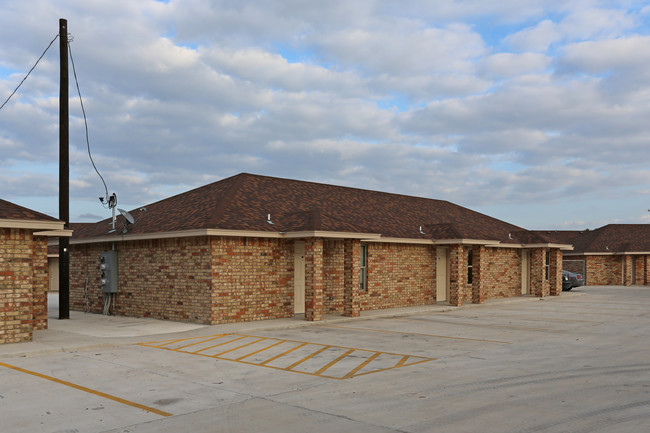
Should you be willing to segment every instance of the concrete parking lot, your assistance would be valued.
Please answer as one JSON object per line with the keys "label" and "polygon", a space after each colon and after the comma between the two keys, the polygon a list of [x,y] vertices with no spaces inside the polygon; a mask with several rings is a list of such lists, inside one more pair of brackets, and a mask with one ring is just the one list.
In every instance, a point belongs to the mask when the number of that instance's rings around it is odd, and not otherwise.
{"label": "concrete parking lot", "polygon": [[551,298],[519,298],[459,308],[437,306],[367,313],[360,319],[329,318],[319,323],[285,320],[228,325],[202,326],[74,313],[69,321],[50,320],[50,330],[36,332],[34,342],[0,346],[0,415],[5,432],[305,432],[355,431],[360,432],[650,432],[650,288],[640,287],[586,287]]}

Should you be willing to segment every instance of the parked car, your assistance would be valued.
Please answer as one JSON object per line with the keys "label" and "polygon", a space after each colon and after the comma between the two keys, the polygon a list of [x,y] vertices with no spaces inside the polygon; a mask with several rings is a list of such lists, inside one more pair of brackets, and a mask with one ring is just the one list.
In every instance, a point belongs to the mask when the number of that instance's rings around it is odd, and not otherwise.
{"label": "parked car", "polygon": [[581,274],[577,273],[573,273],[568,271],[562,270],[562,291],[569,291],[573,288],[583,286],[585,282]]}

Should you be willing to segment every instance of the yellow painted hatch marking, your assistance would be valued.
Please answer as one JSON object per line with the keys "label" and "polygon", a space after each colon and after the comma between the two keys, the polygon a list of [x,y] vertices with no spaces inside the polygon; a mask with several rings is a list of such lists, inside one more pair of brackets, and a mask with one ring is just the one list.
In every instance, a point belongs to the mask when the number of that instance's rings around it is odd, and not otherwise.
{"label": "yellow painted hatch marking", "polygon": [[[142,343],[138,345],[159,349],[251,365],[332,379],[347,379],[367,374],[415,365],[421,363],[435,360],[435,358],[402,354],[299,341],[238,334],[221,334],[216,336],[195,337],[186,339]],[[227,336],[228,342],[215,345],[196,351],[191,351],[186,349]],[[237,341],[241,343],[236,346],[215,354],[204,353],[208,349]],[[244,352],[249,349],[251,353],[243,353],[234,359],[222,356],[238,350]],[[255,341],[239,341],[251,338]]]}
{"label": "yellow painted hatch marking", "polygon": [[8,364],[0,362],[0,366],[12,369],[19,372],[27,374],[44,379],[63,385],[82,391],[101,397],[123,404],[130,406],[165,417],[172,416],[172,414],[134,402],[114,396],[76,384],[39,373]]}

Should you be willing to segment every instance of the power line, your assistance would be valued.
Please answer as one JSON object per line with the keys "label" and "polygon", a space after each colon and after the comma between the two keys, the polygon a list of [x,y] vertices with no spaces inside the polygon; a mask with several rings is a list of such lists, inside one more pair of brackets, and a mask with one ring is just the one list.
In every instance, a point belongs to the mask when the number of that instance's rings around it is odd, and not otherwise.
{"label": "power line", "polygon": [[44,51],[26,75],[14,90],[9,96],[3,103],[0,107],[0,111],[3,108],[17,91],[35,68],[46,53],[58,37],[59,35],[57,34]]}
{"label": "power line", "polygon": [[108,189],[103,177],[98,170],[96,166],[92,157],[90,147],[88,127],[86,114],[76,72],[75,65],[72,54],[71,48],[71,44],[68,44],[68,50],[70,55],[70,59],[73,71],[73,74],[76,86],[80,101],[81,109],[83,114],[85,129],[85,134],[87,146],[88,154],[93,167],[101,180],[104,186],[106,195],[105,196],[108,201],[109,198]]}

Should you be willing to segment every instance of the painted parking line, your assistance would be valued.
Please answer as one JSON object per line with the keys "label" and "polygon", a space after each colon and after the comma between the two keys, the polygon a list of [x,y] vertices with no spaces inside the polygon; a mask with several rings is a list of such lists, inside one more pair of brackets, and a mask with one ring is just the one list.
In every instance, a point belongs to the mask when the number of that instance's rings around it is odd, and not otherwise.
{"label": "painted parking line", "polygon": [[220,334],[209,336],[141,343],[142,346],[223,360],[332,379],[346,379],[393,369],[411,366],[434,360],[433,358],[316,343],[238,334]]}
{"label": "painted parking line", "polygon": [[389,333],[407,335],[414,335],[423,336],[446,339],[463,340],[468,341],[483,342],[501,344],[510,344],[510,342],[498,340],[483,339],[463,337],[450,336],[437,334],[423,333],[404,331],[388,330],[371,328],[357,327],[346,326],[332,325],[317,325],[321,327],[354,330],[368,331],[372,332]]}
{"label": "painted parking line", "polygon": [[566,333],[566,330],[562,330],[546,328],[532,327],[509,325],[492,324],[464,322],[457,321],[426,318],[418,318],[408,319],[396,317],[390,317],[385,320],[423,322],[441,323],[451,325],[474,326],[504,329],[516,329],[520,330],[544,332],[559,333]]}
{"label": "painted parking line", "polygon": [[[487,314],[481,313],[480,317],[492,317],[507,320],[537,321],[545,322],[562,323],[584,323],[599,324],[604,323],[601,321],[584,320],[576,319],[567,319],[541,318],[536,318],[521,316],[512,316],[493,314]],[[447,315],[447,317],[453,317],[466,318],[469,316],[457,315]]]}
{"label": "painted parking line", "polygon": [[0,366],[1,366],[20,372],[44,379],[63,385],[82,391],[101,397],[123,404],[130,406],[165,417],[172,416],[172,414],[134,402],[114,396],[76,384],[36,372],[28,370],[12,365],[0,362]]}

